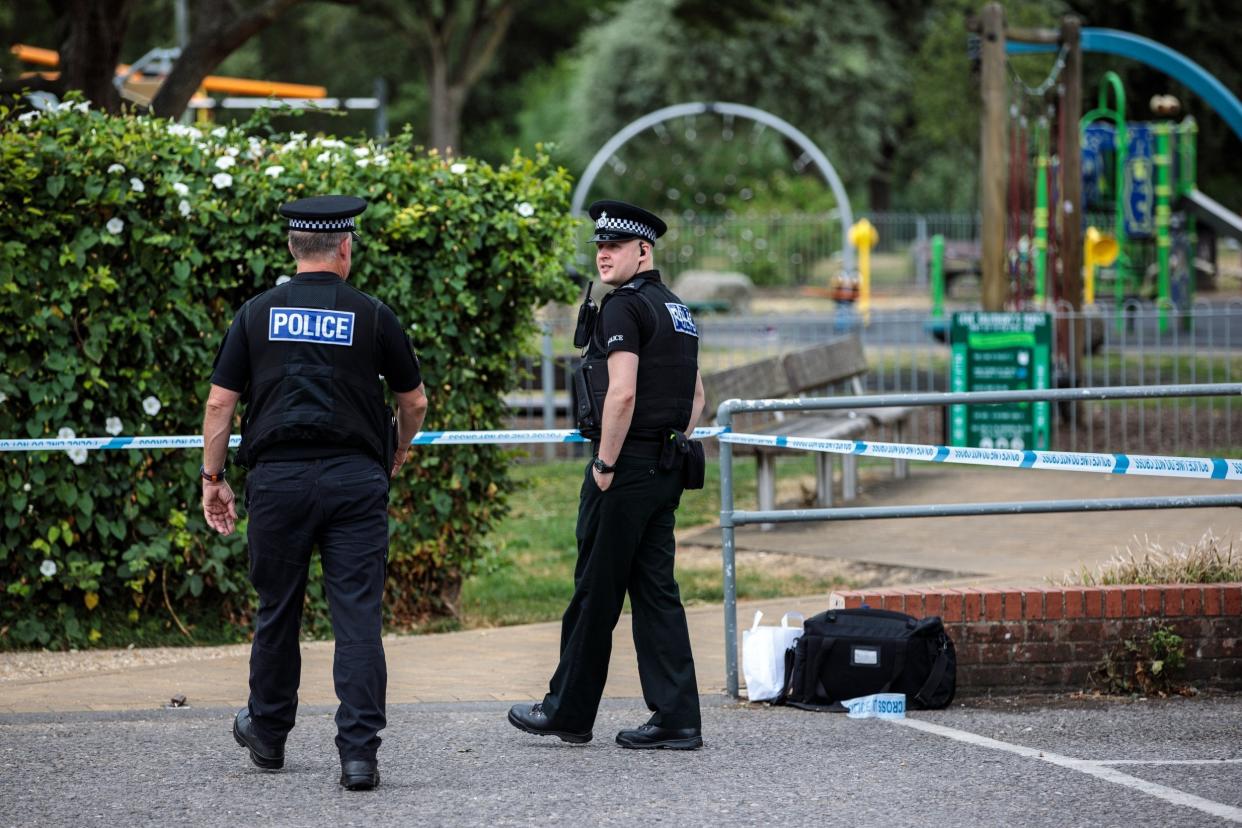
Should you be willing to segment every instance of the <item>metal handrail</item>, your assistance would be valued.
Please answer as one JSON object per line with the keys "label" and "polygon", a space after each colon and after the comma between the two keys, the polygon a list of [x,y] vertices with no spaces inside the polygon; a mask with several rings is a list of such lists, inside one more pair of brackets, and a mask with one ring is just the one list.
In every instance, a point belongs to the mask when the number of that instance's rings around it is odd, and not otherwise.
{"label": "metal handrail", "polygon": [[[737,649],[737,606],[734,527],[743,524],[837,520],[1066,512],[1242,506],[1242,495],[1176,495],[1152,498],[1120,498],[1096,500],[937,504],[911,506],[750,511],[735,510],[731,443],[721,440],[720,451],[721,520],[724,599],[726,690],[733,697],[739,697]],[[1080,401],[1210,396],[1242,396],[1242,382],[1158,386],[1118,386],[1114,387],[975,392],[946,392],[820,397],[799,399],[725,400],[717,408],[717,424],[731,430],[734,412],[829,410],[1046,401]]]}

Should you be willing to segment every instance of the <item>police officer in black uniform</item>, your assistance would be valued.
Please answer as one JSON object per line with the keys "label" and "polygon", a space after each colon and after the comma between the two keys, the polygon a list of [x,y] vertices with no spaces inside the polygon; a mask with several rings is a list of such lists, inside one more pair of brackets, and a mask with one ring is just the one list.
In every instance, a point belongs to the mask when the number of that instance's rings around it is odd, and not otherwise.
{"label": "police officer in black uniform", "polygon": [[[354,218],[367,207],[361,198],[335,195],[301,199],[280,208],[289,223],[289,247],[298,269],[290,280],[247,301],[237,313],[217,354],[204,418],[203,509],[209,526],[224,535],[234,531],[236,517],[234,495],[225,478],[228,439],[237,402],[245,402],[239,463],[250,469],[246,484],[250,577],[260,599],[251,656],[249,704],[234,717],[233,734],[255,765],[271,771],[283,767],[285,738],[294,725],[300,676],[300,622],[312,548],[318,545],[335,634],[334,681],[338,699],[336,742],[342,765],[340,784],[351,790],[368,790],[380,783],[376,755],[385,718],[386,665],[381,641],[382,601],[387,553],[389,479],[398,472],[428,407],[417,358],[395,314],[385,304],[347,284],[355,239]],[[395,427],[382,391],[385,381],[398,403]]]}
{"label": "police officer in black uniform", "polygon": [[698,332],[688,308],[662,281],[653,261],[655,241],[667,230],[664,221],[644,209],[618,201],[596,201],[588,210],[595,222],[596,266],[602,281],[615,289],[602,300],[597,320],[582,320],[590,341],[577,383],[580,430],[593,440],[594,455],[582,482],[576,533],[578,548],[574,595],[563,617],[560,661],[542,703],[514,705],[508,720],[520,730],[578,743],[589,741],[607,676],[613,632],[628,590],[633,614],[633,631],[643,696],[653,714],[645,725],[619,732],[615,741],[626,748],[696,749],[702,745],[699,697],[685,614],[674,575],[674,518],[693,458],[697,457],[698,486],[702,486],[702,446],[688,441],[703,406],[703,388],[698,369]]}

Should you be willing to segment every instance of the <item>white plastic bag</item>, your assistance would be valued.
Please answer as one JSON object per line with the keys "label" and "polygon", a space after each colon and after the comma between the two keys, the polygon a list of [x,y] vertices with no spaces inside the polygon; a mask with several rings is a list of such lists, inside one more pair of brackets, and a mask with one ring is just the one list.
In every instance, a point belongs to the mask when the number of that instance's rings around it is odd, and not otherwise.
{"label": "white plastic bag", "polygon": [[803,619],[802,613],[788,612],[782,617],[780,626],[760,626],[763,611],[756,611],[752,628],[743,632],[743,672],[749,701],[771,700],[780,695],[784,685],[785,653],[803,633],[801,625],[794,627],[789,626],[790,618],[796,618],[800,623]]}

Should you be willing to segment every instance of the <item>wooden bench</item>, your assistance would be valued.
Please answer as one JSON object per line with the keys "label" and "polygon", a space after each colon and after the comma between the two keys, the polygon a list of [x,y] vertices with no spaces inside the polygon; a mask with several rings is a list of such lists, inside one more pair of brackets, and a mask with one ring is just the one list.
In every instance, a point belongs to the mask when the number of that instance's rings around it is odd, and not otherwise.
{"label": "wooden bench", "polygon": [[[862,377],[868,369],[859,337],[847,336],[810,348],[712,373],[703,377],[709,412],[726,399],[770,399],[794,397],[828,396],[843,388],[850,394],[862,394]],[[799,412],[774,412],[766,422],[754,423],[759,414],[741,413],[735,415],[735,431],[804,438],[854,440],[878,426],[891,427],[900,443],[911,410],[907,408],[874,408],[864,409]],[[816,503],[827,508],[833,503],[833,458],[840,458],[842,473],[842,500],[855,500],[858,490],[857,455],[816,452]],[[757,464],[759,510],[775,509],[775,459],[780,454],[801,453],[797,449],[733,444],[734,455],[755,455]],[[906,460],[894,461],[894,477],[903,478],[909,474]]]}

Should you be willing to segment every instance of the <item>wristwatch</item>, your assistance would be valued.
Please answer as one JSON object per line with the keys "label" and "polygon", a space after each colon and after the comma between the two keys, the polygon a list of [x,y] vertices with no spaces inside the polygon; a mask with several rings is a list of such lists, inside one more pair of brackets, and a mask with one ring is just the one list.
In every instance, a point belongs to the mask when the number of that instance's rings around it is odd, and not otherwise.
{"label": "wristwatch", "polygon": [[210,473],[206,471],[205,466],[200,466],[200,477],[204,480],[213,483],[221,483],[226,481],[226,468],[222,467],[217,473]]}
{"label": "wristwatch", "polygon": [[615,472],[615,465],[610,465],[606,463],[600,458],[596,456],[592,464],[595,470],[602,474],[609,474]]}

